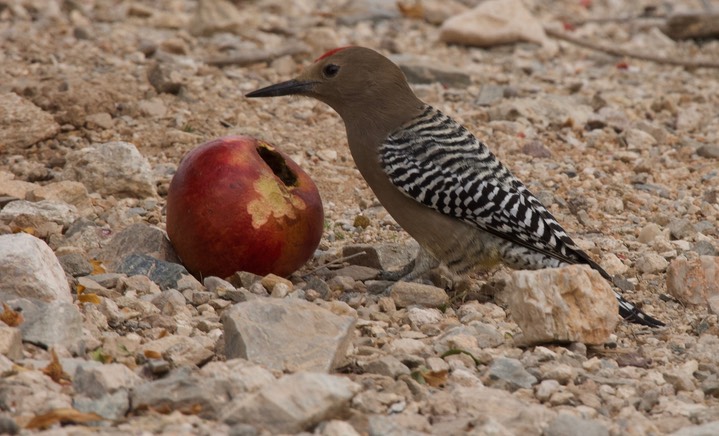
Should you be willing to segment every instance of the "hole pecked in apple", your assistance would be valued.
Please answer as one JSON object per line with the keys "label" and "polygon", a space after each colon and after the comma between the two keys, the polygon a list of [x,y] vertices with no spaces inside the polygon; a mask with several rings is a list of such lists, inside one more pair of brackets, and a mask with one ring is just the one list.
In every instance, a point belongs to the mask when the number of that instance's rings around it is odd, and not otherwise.
{"label": "hole pecked in apple", "polygon": [[278,178],[288,187],[296,187],[298,184],[298,180],[297,176],[287,165],[283,157],[277,152],[261,143],[256,149],[260,156]]}

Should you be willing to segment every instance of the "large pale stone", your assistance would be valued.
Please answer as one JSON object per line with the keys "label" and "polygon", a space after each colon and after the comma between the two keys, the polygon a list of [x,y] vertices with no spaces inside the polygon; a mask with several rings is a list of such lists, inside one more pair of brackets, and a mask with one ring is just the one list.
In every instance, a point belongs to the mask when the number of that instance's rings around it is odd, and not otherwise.
{"label": "large pale stone", "polygon": [[667,272],[667,292],[684,304],[708,306],[714,314],[719,314],[719,256],[699,256],[701,257],[689,260],[683,257],[676,258],[669,266]]}
{"label": "large pale stone", "polygon": [[390,292],[390,296],[394,301],[397,307],[401,308],[413,305],[417,305],[434,308],[447,304],[449,298],[445,290],[434,286],[411,282],[400,281],[392,286]]}
{"label": "large pale stone", "polygon": [[23,298],[47,301],[58,301],[72,303],[71,291],[62,268],[54,253],[44,241],[25,233],[0,236],[0,300],[7,301],[16,298]]}
{"label": "large pale stone", "polygon": [[190,33],[196,36],[207,36],[221,32],[238,33],[247,24],[247,17],[242,14],[235,5],[226,0],[200,0],[189,26]]}
{"label": "large pale stone", "polygon": [[74,206],[84,212],[92,212],[92,203],[88,195],[88,191],[83,183],[67,180],[65,181],[54,182],[46,185],[37,187],[27,194],[27,199],[33,201],[51,200],[66,203]]}
{"label": "large pale stone", "polygon": [[523,341],[531,344],[560,341],[573,342],[582,342],[588,344],[603,344],[614,330],[619,321],[618,304],[611,286],[599,273],[584,265],[572,265],[567,267],[532,271],[515,271],[511,273],[505,290],[512,317],[524,333]]}
{"label": "large pale stone", "polygon": [[258,391],[265,386],[275,383],[276,379],[269,370],[241,359],[235,359],[224,362],[210,362],[198,371],[192,371],[185,366],[174,370],[167,376],[154,381],[138,385],[131,391],[131,399],[132,407],[136,410],[144,410],[150,407],[157,409],[172,410],[190,410],[199,406],[199,416],[206,419],[217,419],[225,406],[234,399],[245,398]]}
{"label": "large pale stone", "polygon": [[10,91],[9,93],[0,93],[0,154],[8,149],[21,149],[29,147],[38,142],[55,136],[60,131],[60,126],[55,121],[52,115],[44,111],[31,102]]}
{"label": "large pale stone", "polygon": [[417,255],[418,247],[414,241],[406,244],[378,244],[380,245],[367,244],[347,245],[342,248],[342,257],[352,257],[346,260],[352,265],[364,266],[386,271],[392,271],[399,270],[410,262]]}
{"label": "large pale stone", "polygon": [[128,390],[142,383],[142,379],[126,366],[122,364],[113,363],[109,364],[94,366],[79,366],[73,379],[73,385],[76,392],[82,393],[92,398],[100,398],[105,395],[114,393],[115,391],[123,389]]}
{"label": "large pale stone", "polygon": [[311,429],[315,425],[325,420],[342,417],[348,412],[350,400],[361,389],[359,385],[344,377],[310,372],[303,372],[287,376],[263,388],[252,396],[240,398],[228,404],[223,413],[223,420],[230,425],[238,423],[248,423],[262,427],[273,434],[286,433],[296,433]]}
{"label": "large pale stone", "polygon": [[[8,196],[20,199],[25,198],[27,193],[38,187],[39,186],[29,182],[19,180],[15,180],[15,174],[5,171],[0,171],[0,196]],[[0,151],[2,150],[0,146]]]}
{"label": "large pale stone", "polygon": [[165,232],[159,228],[143,223],[137,223],[129,226],[117,233],[101,252],[100,257],[110,270],[114,270],[121,265],[126,258],[132,254],[141,254],[150,256],[157,259],[173,263],[179,263],[179,260]]}
{"label": "large pale stone", "polygon": [[175,335],[169,335],[142,345],[141,352],[153,352],[161,354],[164,359],[178,366],[187,365],[201,365],[209,361],[215,353],[206,348],[198,341],[190,337]]}
{"label": "large pale stone", "polygon": [[47,200],[32,202],[24,200],[18,200],[8,203],[0,212],[0,220],[7,222],[21,220],[21,222],[37,226],[45,222],[54,222],[66,228],[78,218],[76,207],[63,202]]}
{"label": "large pale stone", "polygon": [[11,307],[23,309],[24,322],[19,326],[23,337],[23,341],[49,348],[57,345],[61,345],[69,349],[75,349],[83,339],[82,330],[83,317],[78,308],[74,303],[62,301],[54,301],[46,302],[22,298],[7,301]]}
{"label": "large pale stone", "polygon": [[156,195],[156,189],[151,167],[146,158],[140,154],[135,145],[125,142],[108,142],[110,143],[99,144],[68,153],[63,177],[68,180],[76,180],[83,183],[91,192],[97,192],[104,195],[114,195],[120,197],[126,197],[143,198]]}
{"label": "large pale stone", "polygon": [[22,334],[19,328],[7,326],[0,322],[0,354],[4,355],[13,360],[20,360],[23,356]]}
{"label": "large pale stone", "polygon": [[342,360],[351,341],[355,318],[348,316],[340,316],[306,301],[295,299],[276,299],[261,298],[237,304],[223,313],[222,319],[225,331],[225,351],[228,359],[240,357],[273,369],[290,371],[307,370],[327,372],[337,366]]}
{"label": "large pale stone", "polygon": [[440,28],[440,40],[449,43],[453,43],[484,47],[513,43],[524,41],[537,43],[549,47],[555,50],[556,44],[546,36],[541,23],[526,9],[520,0],[492,0],[483,2],[473,9],[447,19]]}
{"label": "large pale stone", "polygon": [[[457,385],[451,392],[451,396],[458,410],[471,416],[481,417],[482,422],[490,417],[508,431],[490,434],[541,435],[543,428],[557,415],[552,410],[542,405],[528,403],[516,397],[504,390],[481,386],[466,387]],[[479,434],[489,434],[481,432]]]}

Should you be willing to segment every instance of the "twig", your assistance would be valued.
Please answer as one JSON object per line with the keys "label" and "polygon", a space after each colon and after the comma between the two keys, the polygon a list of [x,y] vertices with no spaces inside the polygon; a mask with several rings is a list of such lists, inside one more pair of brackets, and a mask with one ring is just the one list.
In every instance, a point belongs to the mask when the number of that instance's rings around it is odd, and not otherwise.
{"label": "twig", "polygon": [[350,255],[333,260],[327,263],[317,267],[311,270],[302,276],[303,279],[316,272],[324,268],[328,268],[331,266],[340,264],[350,259],[367,254],[365,251],[359,251],[361,252],[354,253]]}
{"label": "twig", "polygon": [[549,28],[545,28],[545,33],[554,38],[566,41],[579,46],[593,50],[603,52],[614,56],[625,57],[648,61],[663,64],[679,66],[691,68],[710,68],[719,69],[719,62],[712,61],[698,60],[675,59],[641,53],[635,51],[604,46],[571,36],[566,33]]}
{"label": "twig", "polygon": [[585,24],[592,23],[624,23],[637,21],[642,20],[664,20],[668,17],[665,15],[643,15],[641,16],[613,17],[601,17],[580,19],[574,20],[568,19],[565,21],[573,26],[578,27]]}

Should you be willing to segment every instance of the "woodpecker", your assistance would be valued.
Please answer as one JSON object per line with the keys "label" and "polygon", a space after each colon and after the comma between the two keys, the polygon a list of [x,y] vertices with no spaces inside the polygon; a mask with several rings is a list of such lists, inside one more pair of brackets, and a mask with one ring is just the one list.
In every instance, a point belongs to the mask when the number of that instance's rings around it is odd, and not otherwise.
{"label": "woodpecker", "polygon": [[[351,46],[331,50],[317,59],[296,78],[248,93],[246,98],[297,95],[312,97],[331,106],[343,119],[351,153],[360,172],[380,202],[404,230],[408,232],[433,259],[443,263],[454,273],[463,274],[502,263],[514,269],[537,269],[576,264],[587,264],[611,283],[612,277],[580,249],[541,202],[499,161],[486,145],[453,119],[420,100],[411,89],[399,67],[376,51],[363,47]],[[621,316],[631,322],[656,327],[665,325],[643,312],[615,291]],[[423,262],[425,269],[432,262]]]}

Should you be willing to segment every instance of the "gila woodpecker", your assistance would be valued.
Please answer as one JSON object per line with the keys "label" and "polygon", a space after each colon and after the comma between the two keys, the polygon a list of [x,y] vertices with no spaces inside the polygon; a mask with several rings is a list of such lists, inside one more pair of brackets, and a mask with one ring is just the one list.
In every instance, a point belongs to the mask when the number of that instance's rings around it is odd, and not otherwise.
{"label": "gila woodpecker", "polygon": [[[351,154],[360,172],[380,202],[404,230],[417,240],[424,251],[456,273],[461,274],[502,263],[514,269],[537,269],[574,264],[587,264],[611,282],[611,276],[578,247],[539,200],[500,162],[488,148],[465,128],[438,110],[424,103],[413,93],[399,67],[377,52],[364,47],[344,47],[326,52],[295,79],[269,86],[250,93],[246,97],[264,97],[298,95],[313,97],[331,106],[344,120]],[[615,291],[622,317],[629,321],[650,326],[663,326],[661,322],[644,313]]]}

